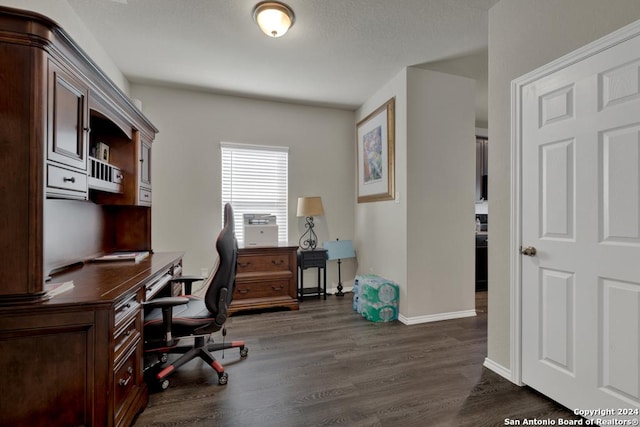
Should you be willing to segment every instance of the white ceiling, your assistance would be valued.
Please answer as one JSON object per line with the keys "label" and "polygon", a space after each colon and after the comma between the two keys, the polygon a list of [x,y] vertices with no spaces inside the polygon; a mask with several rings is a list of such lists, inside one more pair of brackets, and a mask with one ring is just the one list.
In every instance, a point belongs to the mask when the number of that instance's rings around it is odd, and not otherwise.
{"label": "white ceiling", "polygon": [[[252,9],[259,0],[67,0],[130,82],[153,83],[206,90],[214,92],[349,109],[355,109],[404,67],[417,66],[479,78],[478,87],[486,86],[486,58],[489,8],[499,0],[285,0],[296,14],[295,24],[284,37],[276,39],[265,36],[252,20]],[[481,65],[465,66],[474,58],[479,58]]]}

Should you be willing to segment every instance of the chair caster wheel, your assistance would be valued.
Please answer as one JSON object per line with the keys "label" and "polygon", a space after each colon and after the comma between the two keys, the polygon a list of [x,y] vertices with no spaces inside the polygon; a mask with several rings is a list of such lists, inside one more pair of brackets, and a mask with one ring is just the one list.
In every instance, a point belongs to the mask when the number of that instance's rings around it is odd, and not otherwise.
{"label": "chair caster wheel", "polygon": [[166,363],[168,360],[168,354],[166,353],[162,353],[158,358],[160,363]]}
{"label": "chair caster wheel", "polygon": [[219,377],[218,381],[219,385],[226,385],[228,382],[228,375],[226,372],[219,376]]}
{"label": "chair caster wheel", "polygon": [[158,387],[160,391],[162,391],[166,390],[169,386],[170,383],[168,379],[163,379],[158,382]]}
{"label": "chair caster wheel", "polygon": [[245,357],[247,357],[248,353],[248,348],[245,347],[240,350],[240,356],[244,358]]}

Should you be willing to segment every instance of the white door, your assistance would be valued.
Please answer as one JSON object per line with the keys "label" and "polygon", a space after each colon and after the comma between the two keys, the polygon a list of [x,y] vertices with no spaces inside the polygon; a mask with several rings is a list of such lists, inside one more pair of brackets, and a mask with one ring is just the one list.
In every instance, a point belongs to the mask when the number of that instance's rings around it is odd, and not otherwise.
{"label": "white door", "polygon": [[587,414],[588,418],[633,420],[640,418],[640,37],[635,37],[577,61],[573,56],[573,62],[522,86],[520,123],[521,135],[521,208],[522,246],[536,248],[521,255],[522,289],[522,381],[572,410],[614,410]]}

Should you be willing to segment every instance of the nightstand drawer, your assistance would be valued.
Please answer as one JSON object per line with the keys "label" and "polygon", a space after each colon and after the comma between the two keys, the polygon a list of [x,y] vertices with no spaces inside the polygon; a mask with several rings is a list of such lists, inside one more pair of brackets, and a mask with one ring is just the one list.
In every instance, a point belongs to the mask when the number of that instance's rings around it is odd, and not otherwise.
{"label": "nightstand drawer", "polygon": [[326,264],[327,252],[326,250],[316,250],[312,251],[299,251],[299,257],[298,262],[300,267],[304,269],[314,267],[320,267],[324,268]]}
{"label": "nightstand drawer", "polygon": [[241,255],[238,256],[237,267],[237,273],[263,272],[276,271],[282,271],[291,270],[288,253],[284,253],[280,254],[270,254],[261,256],[249,255],[245,256]]}

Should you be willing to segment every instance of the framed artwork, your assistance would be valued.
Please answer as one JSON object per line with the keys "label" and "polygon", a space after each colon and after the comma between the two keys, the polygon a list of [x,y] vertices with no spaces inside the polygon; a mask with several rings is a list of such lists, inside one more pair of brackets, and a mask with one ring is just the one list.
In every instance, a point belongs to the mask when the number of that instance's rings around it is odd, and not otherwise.
{"label": "framed artwork", "polygon": [[395,160],[394,156],[395,128],[395,97],[391,99],[377,109],[357,124],[357,199],[358,203],[392,200],[395,198]]}

